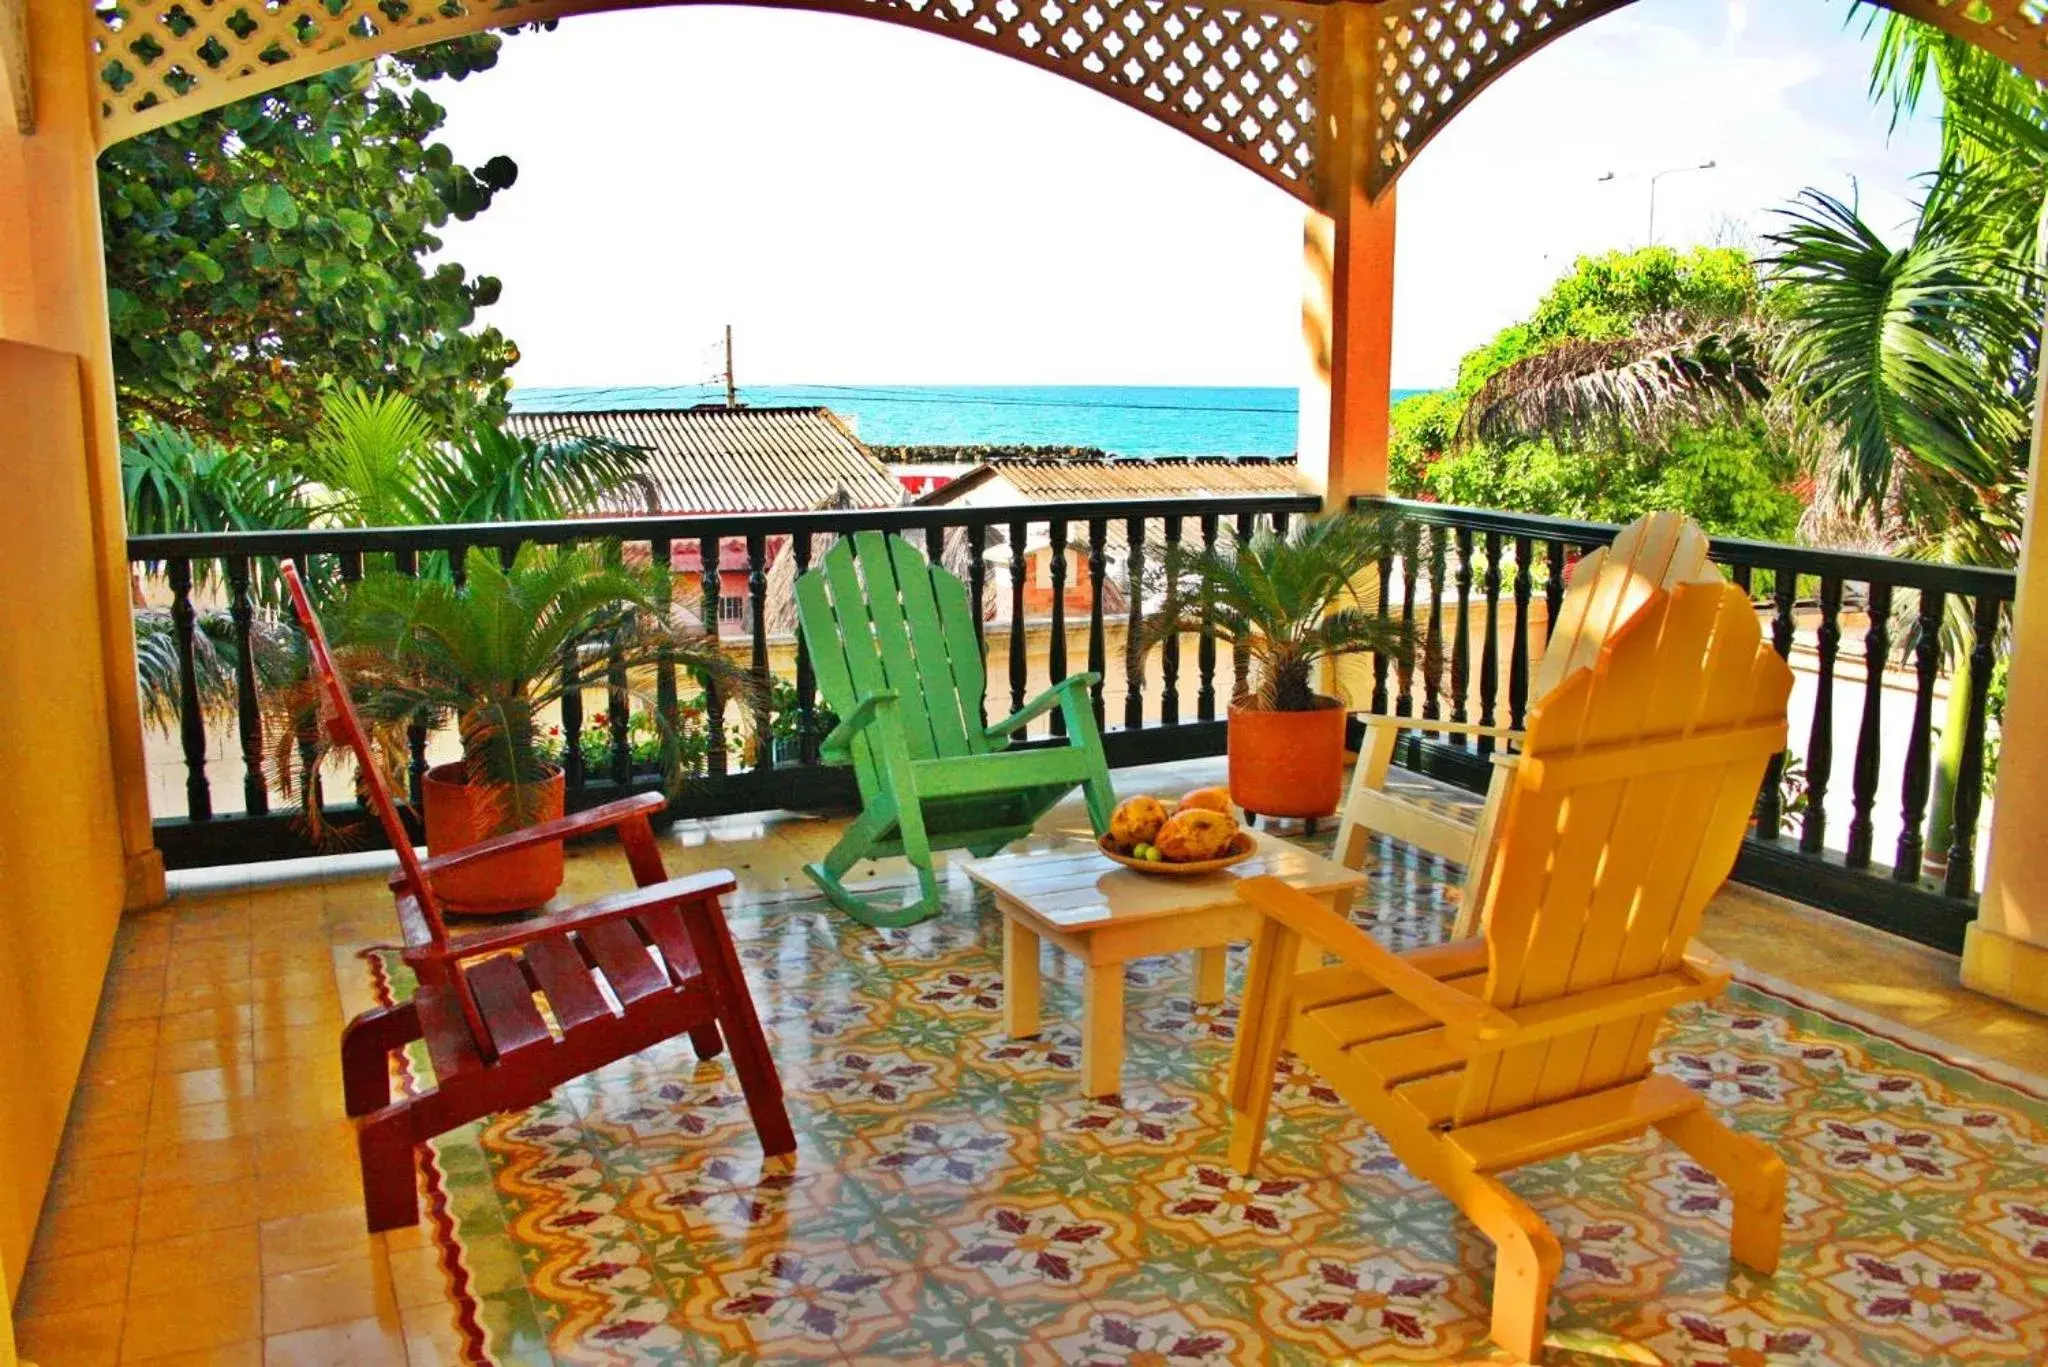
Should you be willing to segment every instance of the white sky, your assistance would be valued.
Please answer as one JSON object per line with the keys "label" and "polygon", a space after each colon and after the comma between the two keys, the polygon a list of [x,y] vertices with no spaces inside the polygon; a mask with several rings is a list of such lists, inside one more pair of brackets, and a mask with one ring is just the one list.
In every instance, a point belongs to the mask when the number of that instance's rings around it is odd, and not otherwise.
{"label": "white sky", "polygon": [[[519,182],[473,223],[448,225],[446,255],[504,280],[504,298],[487,315],[520,345],[522,385],[686,384],[709,379],[721,326],[734,325],[741,383],[1284,384],[1300,377],[1300,207],[1288,195],[1167,126],[1061,78],[955,42],[872,21],[786,11],[690,7],[582,17],[508,41],[494,71],[430,89],[451,112],[445,137],[468,165],[505,152],[520,164]],[[1642,242],[1650,170],[1714,159],[1720,169],[1666,177],[1658,188],[1657,239],[1675,245],[1754,238],[1802,185],[1861,195],[1874,224],[1906,221],[1914,178],[1936,160],[1931,119],[1887,137],[1888,116],[1865,99],[1869,41],[1844,29],[1842,0],[1644,0],[1562,39],[1485,91],[1401,179],[1394,385],[1423,388],[1449,382],[1460,355],[1521,315],[1578,254]]]}

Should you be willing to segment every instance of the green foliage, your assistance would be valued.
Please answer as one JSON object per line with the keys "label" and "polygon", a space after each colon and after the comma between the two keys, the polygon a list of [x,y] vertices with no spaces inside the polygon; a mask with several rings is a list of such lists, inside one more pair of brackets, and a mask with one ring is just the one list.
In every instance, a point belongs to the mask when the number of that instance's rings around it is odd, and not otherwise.
{"label": "green foliage", "polygon": [[146,424],[122,443],[122,473],[127,526],[131,536],[190,532],[283,529],[307,526],[309,515],[300,478],[280,461],[170,428]]}
{"label": "green foliage", "polygon": [[1610,430],[1519,440],[1470,439],[1465,433],[1473,399],[1506,372],[1574,344],[1619,345],[1639,335],[1648,321],[1664,326],[1680,319],[1718,329],[1759,309],[1763,294],[1754,263],[1736,248],[1650,248],[1583,258],[1543,296],[1527,321],[1512,325],[1463,358],[1455,388],[1412,396],[1393,408],[1389,487],[1399,496],[1602,521],[1628,521],[1648,510],[1681,509],[1717,533],[1783,540],[1792,536],[1802,504],[1793,486],[1800,472],[1787,444],[1755,418],[1672,421],[1646,437]]}
{"label": "green foliage", "polygon": [[[702,678],[713,678],[743,706],[752,694],[752,678],[727,658],[714,639],[676,620],[667,605],[662,568],[623,564],[616,545],[567,548],[527,545],[507,570],[492,551],[474,547],[464,561],[465,581],[379,571],[367,575],[328,608],[329,624],[352,698],[389,755],[403,755],[397,738],[416,717],[434,727],[452,718],[460,735],[469,781],[502,789],[502,829],[513,829],[533,819],[539,783],[551,773],[540,747],[538,713],[561,698],[564,660],[574,650],[586,657],[581,675],[595,678],[614,660],[645,678],[661,658]],[[299,764],[298,739],[316,734],[319,696],[310,680],[273,694],[273,765],[286,794],[305,789],[309,768]],[[642,698],[642,710],[654,715],[654,700]],[[317,803],[307,802],[317,828]]]}
{"label": "green foliage", "polygon": [[426,266],[447,217],[472,218],[516,178],[516,165],[500,156],[471,171],[434,139],[445,114],[418,83],[438,76],[461,78],[495,64],[499,37],[481,34],[366,65],[346,67],[129,139],[103,154],[100,177],[117,388],[123,414],[264,451],[313,425],[323,396],[348,384],[400,388],[417,395],[436,421],[459,428],[478,415],[500,415],[515,348],[494,328],[472,329],[476,309],[496,300],[500,283],[448,263]]}
{"label": "green foliage", "polygon": [[1139,656],[1171,637],[1198,632],[1246,653],[1257,669],[1252,696],[1257,706],[1280,711],[1307,711],[1315,707],[1314,668],[1319,661],[1362,653],[1404,654],[1410,647],[1409,629],[1398,619],[1379,616],[1378,583],[1372,567],[1395,553],[1398,522],[1380,515],[1351,513],[1299,520],[1284,536],[1265,529],[1244,542],[1208,548],[1171,547],[1146,588],[1145,597],[1162,605],[1141,622],[1132,642]]}

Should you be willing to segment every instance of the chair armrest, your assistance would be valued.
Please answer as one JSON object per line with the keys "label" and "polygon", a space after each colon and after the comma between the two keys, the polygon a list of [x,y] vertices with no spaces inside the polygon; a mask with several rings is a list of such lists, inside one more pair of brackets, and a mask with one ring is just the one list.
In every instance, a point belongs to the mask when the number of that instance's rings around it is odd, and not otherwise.
{"label": "chair armrest", "polygon": [[898,695],[895,690],[884,689],[860,696],[853,710],[838,723],[819,743],[819,758],[828,763],[845,763],[851,758],[851,743],[856,735],[896,702]]}
{"label": "chair armrest", "polygon": [[1481,725],[1473,723],[1371,712],[1355,713],[1351,715],[1367,726],[1389,726],[1397,730],[1416,730],[1440,734],[1467,735],[1519,742],[1525,732],[1503,727]]}
{"label": "chair armrest", "polygon": [[445,959],[458,960],[518,948],[526,944],[658,908],[728,893],[737,886],[733,874],[720,868],[610,894],[584,904],[511,926],[489,928],[450,939]]}
{"label": "chair armrest", "polygon": [[1514,1031],[1515,1021],[1487,1003],[1434,979],[1380,944],[1323,903],[1269,875],[1243,879],[1238,889],[1242,898],[1263,913],[1340,956],[1347,964],[1367,974],[1394,994],[1457,1033],[1477,1043],[1487,1044]]}
{"label": "chair armrest", "polygon": [[[619,826],[635,818],[643,820],[666,807],[666,798],[655,792],[628,797],[495,837],[425,861],[422,866],[427,875],[454,870],[503,853]],[[403,888],[405,876],[402,870],[389,879],[393,889]]]}
{"label": "chair armrest", "polygon": [[1077,689],[1085,690],[1093,686],[1102,677],[1097,673],[1085,672],[1072,675],[1042,693],[1012,715],[986,728],[984,734],[990,741],[1006,738],[1054,708],[1069,693]]}

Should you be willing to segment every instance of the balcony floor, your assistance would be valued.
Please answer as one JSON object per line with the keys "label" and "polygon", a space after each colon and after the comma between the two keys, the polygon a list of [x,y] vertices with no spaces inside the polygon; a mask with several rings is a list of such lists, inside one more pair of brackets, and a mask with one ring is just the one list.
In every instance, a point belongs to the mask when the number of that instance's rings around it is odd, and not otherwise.
{"label": "balcony floor", "polygon": [[[22,1354],[46,1367],[128,1362],[453,1365],[473,1319],[505,1363],[738,1360],[1133,1361],[1491,1360],[1482,1311],[1490,1261],[1482,1240],[1384,1158],[1370,1131],[1298,1078],[1284,1094],[1265,1188],[1222,1179],[1220,1102],[1232,1011],[1188,1005],[1184,966],[1151,961],[1133,970],[1127,1108],[1093,1107],[1075,1095],[1070,1027],[1053,1026],[1044,1045],[1002,1050],[986,905],[884,938],[856,931],[812,898],[799,866],[832,842],[838,822],[762,816],[680,826],[667,844],[671,871],[730,866],[744,887],[728,905],[782,1068],[801,1150],[786,1179],[763,1186],[751,1132],[681,1043],[566,1087],[545,1109],[461,1131],[436,1148],[447,1220],[367,1237],[335,1050],[342,1019],[375,1001],[369,951],[395,933],[378,871],[331,865],[264,882],[189,884],[169,907],[125,922],[52,1194],[16,1305]],[[1725,1271],[1724,1213],[1688,1214],[1683,1167],[1650,1138],[1613,1149],[1614,1161],[1539,1165],[1513,1179],[1561,1229],[1569,1257],[1552,1320],[1557,1362],[1642,1361],[1639,1340],[1669,1362],[1880,1363],[2043,1358],[2048,1332],[2037,1294],[2048,1253],[2007,1227],[2048,1228],[2048,1202],[1997,1204],[2001,1191],[2034,1185],[2048,1142],[2048,1104],[2002,1085],[2007,1067],[2048,1073],[2048,1022],[1957,988],[1953,960],[1802,908],[1734,891],[1715,903],[1704,939],[1747,970],[1748,993],[1674,1023],[1666,1057],[1747,1128],[1778,1136],[1795,1172],[1787,1271],[1771,1284]],[[1441,934],[1452,884],[1442,866],[1387,846],[1359,914],[1397,943]],[[1122,772],[1119,788],[1175,792],[1218,777],[1216,761]],[[624,882],[614,851],[572,856],[570,892]],[[1063,960],[1048,975],[1048,1020],[1072,1006],[1078,978]],[[1880,1133],[1838,1142],[1814,1130],[1830,1107]],[[1873,1277],[1912,1282],[1889,1313]]]}

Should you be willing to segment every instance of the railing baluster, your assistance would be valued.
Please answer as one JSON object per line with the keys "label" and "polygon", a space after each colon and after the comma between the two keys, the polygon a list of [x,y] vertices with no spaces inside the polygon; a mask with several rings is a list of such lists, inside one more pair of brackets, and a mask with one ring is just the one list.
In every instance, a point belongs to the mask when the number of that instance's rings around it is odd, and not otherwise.
{"label": "railing baluster", "polygon": [[631,783],[633,763],[629,722],[631,702],[628,675],[621,643],[615,641],[607,657],[606,680],[608,733],[609,737],[609,778],[616,785],[623,786]]}
{"label": "railing baluster", "polygon": [[[1228,703],[1233,704],[1248,691],[1250,659],[1244,642],[1234,640],[1231,651],[1232,675],[1232,690]],[[1256,520],[1252,513],[1241,513],[1236,516],[1234,552],[1241,554],[1255,536]]]}
{"label": "railing baluster", "polygon": [[501,568],[509,571],[513,568],[516,562],[521,543],[517,540],[500,544],[497,548],[497,552]]}
{"label": "railing baluster", "polygon": [[1102,684],[1106,673],[1106,642],[1103,605],[1104,583],[1107,567],[1106,545],[1107,525],[1103,519],[1093,519],[1088,524],[1088,563],[1090,602],[1088,653],[1088,670],[1096,677],[1090,687],[1091,706],[1098,732],[1106,726]]}
{"label": "railing baluster", "polygon": [[[1390,589],[1393,564],[1391,549],[1380,557],[1376,565],[1375,613],[1378,621],[1384,625],[1390,621],[1391,605]],[[1371,709],[1375,714],[1385,714],[1389,705],[1389,664],[1385,651],[1375,650],[1373,654],[1373,686]]]}
{"label": "railing baluster", "polygon": [[458,545],[448,552],[452,582],[459,589],[466,586],[467,578],[466,558],[468,549],[466,546]]}
{"label": "railing baluster", "polygon": [[167,576],[173,595],[171,610],[179,685],[179,720],[183,758],[187,770],[186,787],[189,820],[208,821],[212,816],[210,789],[206,775],[206,737],[202,702],[197,679],[196,650],[196,613],[192,600],[192,574],[189,558],[177,557],[167,561]]}
{"label": "railing baluster", "polygon": [[1424,697],[1423,718],[1431,720],[1440,719],[1443,661],[1442,591],[1447,564],[1448,530],[1440,526],[1430,529],[1429,607],[1425,640],[1423,669]]}
{"label": "railing baluster", "polygon": [[1823,802],[1831,779],[1833,743],[1833,682],[1840,637],[1839,616],[1843,581],[1830,575],[1822,579],[1819,603],[1821,616],[1817,631],[1817,689],[1807,757],[1807,805],[1802,823],[1800,845],[1803,852],[1817,854],[1824,846],[1826,819]]}
{"label": "railing baluster", "polygon": [[[977,521],[968,526],[969,590],[977,648],[980,652],[986,677],[987,653],[986,634],[986,522]],[[988,724],[985,682],[979,721],[984,728]]]}
{"label": "railing baluster", "polygon": [[1517,731],[1524,730],[1528,697],[1530,655],[1530,629],[1529,622],[1532,590],[1533,542],[1527,535],[1515,538],[1514,629],[1509,670],[1509,729]]}
{"label": "railing baluster", "polygon": [[360,551],[344,551],[337,557],[343,582],[352,585],[360,582],[363,574],[363,558]]}
{"label": "railing baluster", "polygon": [[1941,631],[1947,597],[1941,590],[1920,589],[1915,649],[1916,687],[1914,714],[1909,734],[1902,780],[1902,826],[1895,853],[1893,881],[1916,884],[1921,877],[1924,854],[1923,831],[1932,774],[1933,697],[1940,667]]}
{"label": "railing baluster", "polygon": [[[1162,686],[1160,700],[1160,721],[1163,726],[1179,725],[1179,695],[1180,641],[1178,631],[1166,635],[1161,647]],[[1166,599],[1163,607],[1170,620],[1180,607],[1177,592],[1181,568],[1178,563],[1182,532],[1182,517],[1168,514],[1163,520],[1165,544],[1164,563],[1169,569],[1165,586]]]}
{"label": "railing baluster", "polygon": [[[1048,675],[1052,682],[1062,681],[1067,675],[1067,654],[1065,606],[1067,539],[1068,527],[1064,521],[1056,520],[1048,525],[1050,583],[1052,596],[1050,634],[1048,646]],[[1066,734],[1065,715],[1057,709],[1049,715],[1051,735],[1063,738]]]}
{"label": "railing baluster", "polygon": [[1562,541],[1552,540],[1546,543],[1545,563],[1547,572],[1545,590],[1546,618],[1544,639],[1547,644],[1555,630],[1566,586],[1568,549]]}
{"label": "railing baluster", "polygon": [[[1489,531],[1484,539],[1486,566],[1484,574],[1484,629],[1479,680],[1480,698],[1479,725],[1490,726],[1495,724],[1499,681],[1498,632],[1502,542],[1499,533]],[[1491,737],[1480,737],[1478,747],[1481,756],[1490,755],[1495,747]]]}
{"label": "railing baluster", "polygon": [[[721,539],[715,535],[700,538],[700,611],[705,630],[716,640],[720,639]],[[715,676],[708,676],[703,680],[707,734],[706,770],[709,777],[724,777],[727,772],[726,738],[724,732],[724,699],[722,687]]]}
{"label": "railing baluster", "polygon": [[1975,602],[1964,749],[1952,807],[1952,839],[1948,854],[1944,891],[1950,898],[1967,898],[1975,892],[1974,866],[1976,829],[1981,806],[1988,695],[1995,658],[1995,642],[2000,616],[2000,600],[1988,593],[1978,593]]}
{"label": "railing baluster", "polygon": [[[1215,677],[1217,659],[1215,642],[1211,633],[1214,620],[1213,600],[1205,599],[1202,612],[1203,631],[1198,643],[1198,666],[1197,719],[1210,722],[1216,718],[1216,700]],[[1200,517],[1199,524],[1204,552],[1212,558],[1216,553],[1220,528],[1218,515],[1208,512]]]}
{"label": "railing baluster", "polygon": [[564,645],[562,659],[562,694],[559,707],[564,741],[562,762],[565,790],[579,790],[586,786],[587,778],[581,744],[583,725],[582,682],[579,641],[571,640]]}
{"label": "railing baluster", "polygon": [[1398,658],[1399,682],[1395,704],[1396,715],[1414,716],[1413,684],[1417,657],[1412,644],[1415,620],[1415,603],[1418,583],[1421,577],[1421,524],[1410,522],[1403,530],[1401,558],[1402,572],[1402,623],[1410,634],[1411,646]]}
{"label": "railing baluster", "polygon": [[[1008,668],[1012,699],[1011,712],[1021,710],[1025,702],[1028,644],[1025,616],[1025,583],[1028,572],[1028,557],[1026,548],[1027,524],[1013,521],[1009,529],[1010,549],[1011,613]],[[1016,735],[1019,740],[1029,737],[1027,728]]]}
{"label": "railing baluster", "polygon": [[758,533],[747,535],[745,544],[748,563],[748,599],[752,649],[750,667],[754,688],[752,712],[756,743],[756,769],[772,769],[774,764],[770,697],[772,685],[769,651],[765,535]]}
{"label": "railing baluster", "polygon": [[[675,662],[672,648],[665,643],[658,647],[656,655],[656,709],[661,735],[664,761],[670,759],[679,747],[681,723]],[[650,562],[661,570],[657,579],[657,598],[665,625],[670,622],[674,594],[673,543],[671,538],[659,537],[650,541]]]}
{"label": "railing baluster", "polygon": [[[317,763],[319,756],[318,740],[320,728],[317,722],[297,736],[297,750],[303,774],[303,798],[309,807],[324,805],[324,787]],[[308,557],[305,553],[294,553],[288,557],[298,572],[303,582],[310,587],[314,582]]]}
{"label": "railing baluster", "polygon": [[[426,748],[428,737],[425,713],[416,713],[408,723],[406,730],[408,756],[407,783],[410,801],[418,809],[424,801],[424,778],[427,768]],[[418,561],[415,550],[407,548],[394,552],[394,567],[399,575],[409,578],[417,577]]]}
{"label": "railing baluster", "polygon": [[[799,759],[804,766],[818,763],[815,712],[816,687],[814,669],[808,647],[799,630],[796,645],[796,684],[799,736]],[[799,578],[810,570],[812,553],[810,532],[793,533],[792,540],[795,574]],[[977,609],[977,637],[979,626]]]}
{"label": "railing baluster", "polygon": [[945,529],[942,525],[934,523],[925,529],[926,556],[929,563],[934,566],[944,566],[944,551]]}
{"label": "railing baluster", "polygon": [[[1780,784],[1785,759],[1782,753],[1771,758],[1767,765],[1756,814],[1757,835],[1760,839],[1775,840],[1780,834],[1782,811]],[[1773,575],[1774,614],[1773,619],[1773,645],[1780,658],[1789,660],[1793,639],[1793,612],[1796,590],[1796,577],[1782,570],[1774,570]]]}
{"label": "railing baluster", "polygon": [[1145,518],[1134,517],[1127,520],[1127,598],[1125,729],[1135,731],[1144,727],[1144,656],[1137,649],[1143,617],[1143,578]]}
{"label": "railing baluster", "polygon": [[[1473,536],[1470,528],[1460,527],[1456,530],[1456,548],[1457,552],[1455,634],[1452,644],[1451,667],[1451,703],[1450,720],[1461,723],[1469,720],[1468,707],[1470,683],[1470,602],[1472,579]],[[1469,745],[1469,738],[1455,734],[1450,741],[1461,748]]]}
{"label": "railing baluster", "polygon": [[1846,861],[1850,868],[1863,869],[1870,863],[1874,833],[1872,815],[1881,762],[1882,702],[1885,668],[1889,650],[1889,619],[1892,591],[1891,584],[1873,581],[1869,585],[1865,647],[1866,685],[1852,776],[1852,818],[1847,832]]}
{"label": "railing baluster", "polygon": [[264,751],[255,664],[256,647],[250,563],[246,556],[232,556],[226,560],[235,642],[236,707],[240,747],[244,767],[243,786],[246,812],[254,816],[268,811],[267,789],[264,780]]}

